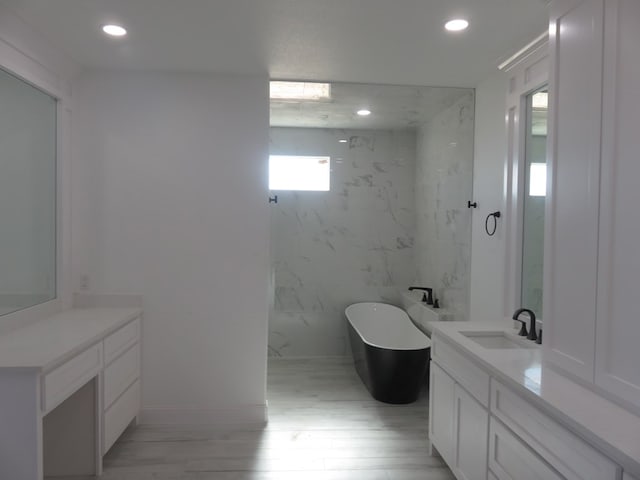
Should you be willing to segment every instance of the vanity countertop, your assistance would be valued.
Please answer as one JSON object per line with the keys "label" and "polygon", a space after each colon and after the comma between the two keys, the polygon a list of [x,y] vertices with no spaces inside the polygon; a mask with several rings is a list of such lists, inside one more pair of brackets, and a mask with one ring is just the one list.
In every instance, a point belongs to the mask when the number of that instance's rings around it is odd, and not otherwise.
{"label": "vanity countertop", "polygon": [[0,369],[7,368],[25,368],[45,371],[90,346],[101,338],[141,315],[141,309],[135,308],[85,308],[69,310],[49,317],[42,320],[11,331],[0,336]]}
{"label": "vanity countertop", "polygon": [[640,475],[640,418],[614,403],[573,381],[547,365],[544,360],[544,352],[542,348],[492,349],[482,347],[473,340],[462,333],[467,332],[489,332],[502,331],[513,333],[518,331],[506,328],[504,323],[456,322],[434,323],[434,334],[457,346],[489,371],[490,375],[510,387],[530,402],[564,425],[622,466],[624,470],[634,475]]}

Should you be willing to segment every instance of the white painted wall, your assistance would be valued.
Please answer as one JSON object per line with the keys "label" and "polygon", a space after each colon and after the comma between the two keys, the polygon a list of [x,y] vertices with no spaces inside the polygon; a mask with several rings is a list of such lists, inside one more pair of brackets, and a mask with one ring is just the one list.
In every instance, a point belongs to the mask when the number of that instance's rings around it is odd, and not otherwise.
{"label": "white painted wall", "polygon": [[499,220],[495,236],[489,237],[485,232],[485,219],[487,214],[498,210],[504,213],[505,209],[504,188],[504,171],[507,143],[505,116],[507,88],[507,76],[499,71],[476,87],[475,132],[475,141],[473,187],[473,197],[479,207],[473,211],[472,231],[471,283],[469,319],[473,321],[486,321],[504,318],[505,234],[503,227],[504,223]]}
{"label": "white painted wall", "polygon": [[89,293],[142,293],[144,313],[143,362],[143,421],[154,423],[258,422],[264,420],[266,381],[269,251],[269,213],[267,201],[268,109],[268,78],[195,74],[90,72],[82,76],[75,84],[73,191],[73,285],[77,291],[87,279]]}

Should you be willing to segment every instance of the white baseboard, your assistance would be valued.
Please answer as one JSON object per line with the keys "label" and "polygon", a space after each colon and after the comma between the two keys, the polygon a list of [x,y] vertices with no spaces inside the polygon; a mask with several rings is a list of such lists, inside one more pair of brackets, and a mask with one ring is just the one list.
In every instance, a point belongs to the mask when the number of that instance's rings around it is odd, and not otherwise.
{"label": "white baseboard", "polygon": [[143,407],[140,416],[140,423],[144,425],[199,425],[222,426],[264,426],[267,422],[267,404],[263,405],[246,405],[229,408],[211,409],[190,409],[167,407]]}

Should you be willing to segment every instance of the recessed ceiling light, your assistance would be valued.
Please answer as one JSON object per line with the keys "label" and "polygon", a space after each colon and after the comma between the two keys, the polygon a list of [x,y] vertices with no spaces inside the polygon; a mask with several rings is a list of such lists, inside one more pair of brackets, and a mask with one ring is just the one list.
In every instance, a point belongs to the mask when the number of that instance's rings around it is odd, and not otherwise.
{"label": "recessed ceiling light", "polygon": [[319,101],[331,99],[331,85],[328,83],[306,82],[274,81],[270,81],[270,98],[281,100],[310,100]]}
{"label": "recessed ceiling light", "polygon": [[469,23],[467,20],[461,19],[453,19],[445,23],[445,29],[449,31],[460,31],[464,30],[468,27]]}
{"label": "recessed ceiling light", "polygon": [[123,27],[119,25],[111,24],[107,24],[102,26],[102,31],[107,34],[111,36],[119,37],[124,36],[127,34],[127,30]]}
{"label": "recessed ceiling light", "polygon": [[366,109],[361,109],[356,112],[358,116],[367,116],[371,114],[372,113],[370,110]]}
{"label": "recessed ceiling light", "polygon": [[346,139],[341,139],[340,138],[339,143],[346,143],[349,141]]}
{"label": "recessed ceiling light", "polygon": [[110,35],[113,37],[122,37],[126,35],[127,34],[127,30],[123,27],[119,25],[111,24],[107,24],[109,25],[103,25],[102,27],[102,31],[108,35]]}

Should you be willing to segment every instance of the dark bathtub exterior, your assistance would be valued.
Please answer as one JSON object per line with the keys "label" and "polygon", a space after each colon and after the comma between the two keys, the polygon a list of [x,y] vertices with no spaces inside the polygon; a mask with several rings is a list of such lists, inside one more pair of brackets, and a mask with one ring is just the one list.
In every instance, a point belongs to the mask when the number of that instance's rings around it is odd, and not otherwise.
{"label": "dark bathtub exterior", "polygon": [[428,373],[430,354],[430,348],[426,348],[414,350],[395,350],[371,345],[365,342],[349,321],[347,321],[351,346],[356,370],[358,374],[374,399],[385,403],[396,404],[408,404],[417,400],[425,377]]}

